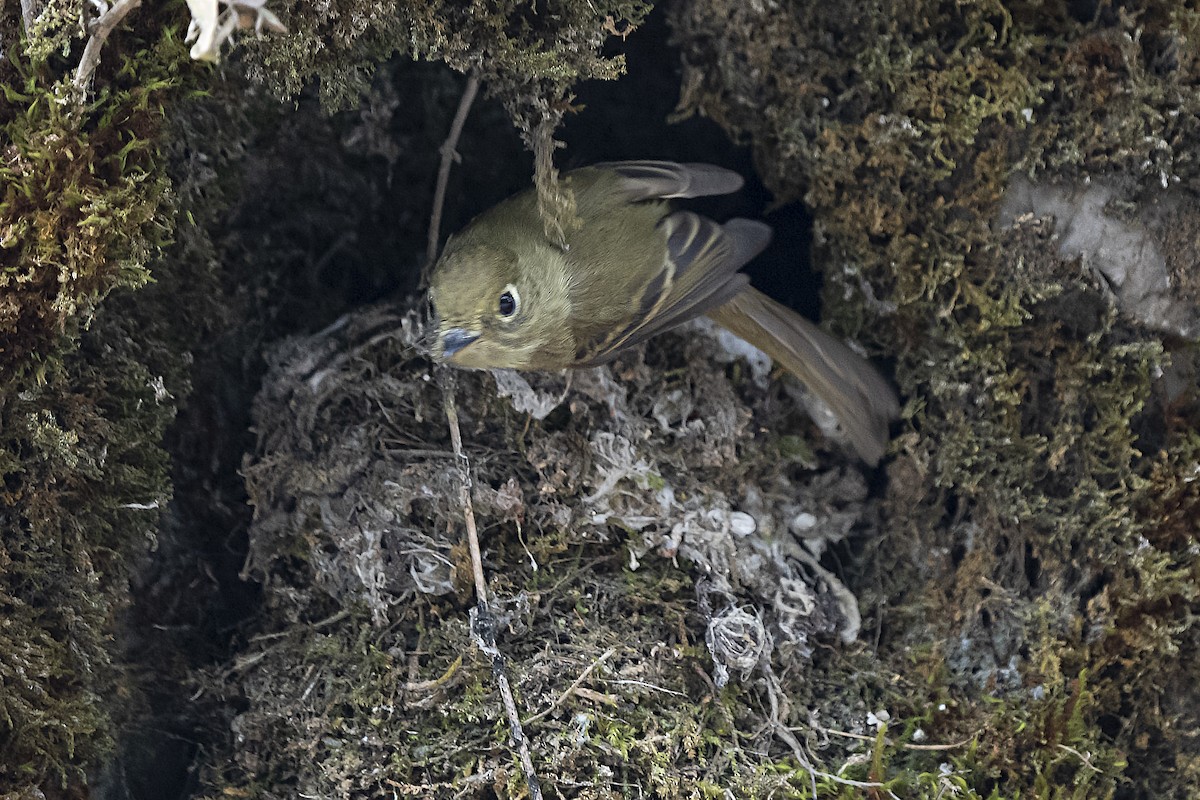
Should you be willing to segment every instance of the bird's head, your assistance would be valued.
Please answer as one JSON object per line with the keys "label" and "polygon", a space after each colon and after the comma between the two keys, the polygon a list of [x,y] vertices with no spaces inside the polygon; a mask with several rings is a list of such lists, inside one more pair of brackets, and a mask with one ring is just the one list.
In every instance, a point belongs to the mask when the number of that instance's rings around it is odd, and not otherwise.
{"label": "bird's head", "polygon": [[569,287],[558,276],[562,270],[537,271],[541,276],[534,280],[515,252],[503,246],[476,244],[450,250],[438,263],[431,274],[429,294],[435,317],[437,337],[432,350],[436,358],[462,368],[530,368],[540,349],[560,345],[568,337]]}

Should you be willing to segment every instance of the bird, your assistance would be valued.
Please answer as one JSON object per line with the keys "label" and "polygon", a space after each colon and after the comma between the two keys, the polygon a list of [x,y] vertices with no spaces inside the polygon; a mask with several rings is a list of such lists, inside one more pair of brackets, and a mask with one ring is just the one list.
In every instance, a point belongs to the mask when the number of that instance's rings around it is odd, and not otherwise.
{"label": "bird", "polygon": [[738,192],[744,182],[739,173],[709,164],[640,160],[601,163],[568,172],[564,178],[574,195],[578,222],[560,243],[547,237],[533,188],[514,195],[479,215],[449,240],[430,273],[428,293],[435,335],[432,348],[434,359],[458,367],[479,369],[556,370],[597,366],[656,335],[703,315],[762,351],[798,379],[831,409],[860,459],[876,466],[887,449],[890,423],[900,415],[896,391],[868,360],[794,311],[750,286],[748,276],[738,271],[768,246],[773,230],[763,222],[738,218],[719,223],[691,211],[677,209],[670,201]]}

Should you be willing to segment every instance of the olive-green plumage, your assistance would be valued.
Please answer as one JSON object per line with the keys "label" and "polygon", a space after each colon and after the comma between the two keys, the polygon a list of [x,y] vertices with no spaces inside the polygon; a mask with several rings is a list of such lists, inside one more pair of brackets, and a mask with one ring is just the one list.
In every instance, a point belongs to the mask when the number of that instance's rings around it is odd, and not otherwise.
{"label": "olive-green plumage", "polygon": [[760,349],[795,374],[834,411],[861,458],[876,464],[887,446],[889,422],[899,413],[892,387],[860,356],[787,308],[751,288],[739,269],[767,245],[771,229],[762,223],[737,218],[722,225],[687,211],[673,211],[668,199],[730,193],[743,185],[738,174],[710,165],[639,161],[595,165],[568,174],[581,225],[568,236],[565,250],[547,240],[533,190],[516,195],[478,217],[449,241],[430,278],[430,294],[438,319],[437,357],[462,367],[552,370],[601,364],[625,348],[704,313]]}

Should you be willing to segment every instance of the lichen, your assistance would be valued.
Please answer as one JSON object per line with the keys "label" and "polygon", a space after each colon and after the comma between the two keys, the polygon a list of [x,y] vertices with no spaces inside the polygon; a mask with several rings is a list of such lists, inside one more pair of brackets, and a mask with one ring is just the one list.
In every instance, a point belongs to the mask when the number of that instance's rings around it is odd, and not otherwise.
{"label": "lichen", "polygon": [[397,6],[372,0],[347,0],[331,4],[320,14],[304,13],[301,2],[281,3],[278,10],[287,19],[292,34],[254,43],[249,74],[269,84],[284,98],[295,96],[309,81],[318,80],[323,101],[331,108],[346,108],[364,93],[378,64],[394,55],[441,61],[461,72],[477,71],[488,91],[503,99],[512,109],[549,111],[552,104],[565,103],[567,90],[578,81],[595,78],[613,79],[623,71],[621,57],[605,57],[600,50],[605,41],[620,30],[631,30],[641,22],[651,5],[641,0],[607,0],[603,3],[556,0],[537,8],[512,0],[491,3],[409,2]]}
{"label": "lichen", "polygon": [[[1162,718],[1163,686],[1195,684],[1195,636],[1171,620],[1194,611],[1195,530],[1164,543],[1154,532],[1183,520],[1172,496],[1192,495],[1194,416],[1177,427],[1156,398],[1156,379],[1171,359],[1157,333],[1122,316],[1101,278],[1085,261],[1058,255],[1053,219],[1021,219],[1015,227],[994,225],[1000,201],[1017,171],[1042,181],[1108,176],[1120,181],[1135,220],[1166,186],[1195,192],[1196,85],[1195,12],[1155,3],[1136,12],[1103,2],[1079,19],[1058,6],[1018,3],[868,3],[849,16],[830,6],[761,6],[701,0],[676,7],[672,22],[686,62],[684,109],[706,113],[753,146],[763,179],[782,200],[802,198],[813,209],[830,323],[890,356],[908,406],[889,472],[889,539],[870,548],[861,587],[881,586],[879,629],[881,666],[928,673],[942,713],[910,697],[900,715],[939,740],[987,743],[953,759],[962,791],[1047,795],[1073,787],[1087,796],[1108,796],[1127,781],[1151,797],[1183,793],[1189,780],[1162,765],[1187,762],[1193,720],[1176,729]],[[1175,281],[1172,302],[1195,302]],[[1173,402],[1194,403],[1194,387]]]}
{"label": "lichen", "polygon": [[[768,716],[736,699],[762,684],[795,698],[808,694],[803,677],[820,639],[857,624],[858,611],[833,575],[817,565],[821,537],[829,544],[877,525],[876,507],[857,470],[779,473],[775,438],[753,436],[758,425],[793,438],[807,425],[772,385],[727,375],[716,338],[674,336],[642,355],[631,355],[609,368],[563,376],[532,376],[533,390],[560,403],[540,421],[516,410],[481,372],[458,377],[459,414],[473,461],[473,500],[485,532],[485,567],[503,619],[503,648],[532,731],[537,769],[558,792],[616,798],[636,787],[661,797],[688,797],[701,786],[751,797],[789,784],[795,770],[779,772],[749,742],[772,742]],[[227,767],[209,775],[214,796],[266,784],[272,793],[353,794],[393,790],[448,797],[457,789],[521,794],[523,776],[513,767],[489,661],[471,645],[466,620],[473,589],[461,531],[462,512],[437,382],[413,347],[419,333],[413,318],[381,307],[357,312],[314,336],[277,347],[254,410],[259,445],[244,467],[255,515],[246,570],[266,588],[264,613],[254,624],[279,633],[243,653],[245,674],[208,676],[209,692],[237,691],[244,701]],[[562,698],[564,669],[591,670],[573,696]],[[802,516],[809,546],[796,542],[787,529]]]}

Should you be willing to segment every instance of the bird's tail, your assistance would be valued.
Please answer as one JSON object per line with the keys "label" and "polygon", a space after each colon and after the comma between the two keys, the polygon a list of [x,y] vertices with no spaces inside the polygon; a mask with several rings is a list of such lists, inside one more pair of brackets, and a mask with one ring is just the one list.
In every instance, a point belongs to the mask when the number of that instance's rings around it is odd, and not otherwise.
{"label": "bird's tail", "polygon": [[838,419],[859,456],[870,465],[876,465],[885,451],[889,438],[889,423],[898,417],[899,407],[895,391],[870,363],[847,346],[796,313],[753,288],[748,287],[729,301],[708,313],[711,319],[764,352],[803,382],[807,388],[827,404]]}

